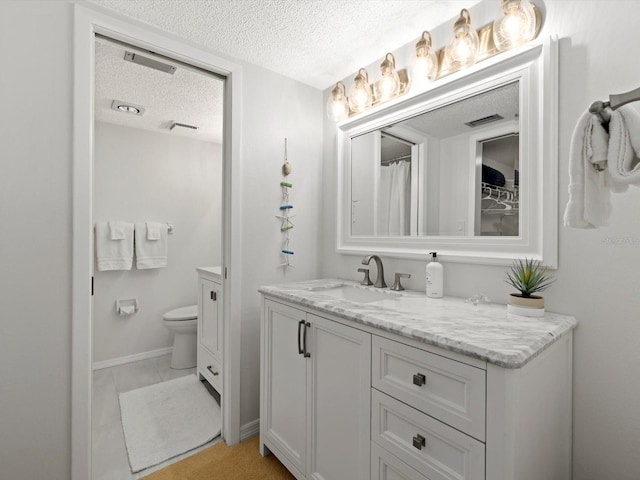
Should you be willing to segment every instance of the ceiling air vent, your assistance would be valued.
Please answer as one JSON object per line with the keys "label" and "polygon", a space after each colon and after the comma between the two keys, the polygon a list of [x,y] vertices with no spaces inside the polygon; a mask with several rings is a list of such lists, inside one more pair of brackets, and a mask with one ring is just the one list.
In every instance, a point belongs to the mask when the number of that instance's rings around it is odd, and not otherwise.
{"label": "ceiling air vent", "polygon": [[148,57],[145,57],[139,54],[127,51],[125,53],[124,60],[140,65],[150,68],[158,70],[173,75],[177,69],[176,67],[156,60]]}
{"label": "ceiling air vent", "polygon": [[199,127],[191,125],[175,122],[170,126],[170,130],[172,130],[177,127],[195,130],[199,129],[197,128]]}
{"label": "ceiling air vent", "polygon": [[465,122],[465,126],[466,125],[473,128],[473,127],[477,127],[483,125],[501,120],[505,118],[500,115],[496,114],[488,116],[468,122]]}

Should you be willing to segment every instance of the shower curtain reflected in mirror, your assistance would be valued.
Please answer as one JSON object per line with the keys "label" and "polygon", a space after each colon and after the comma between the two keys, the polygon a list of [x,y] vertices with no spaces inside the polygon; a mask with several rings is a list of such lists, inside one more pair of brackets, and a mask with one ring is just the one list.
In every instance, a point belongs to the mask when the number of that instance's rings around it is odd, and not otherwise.
{"label": "shower curtain reflected in mirror", "polygon": [[388,236],[400,235],[401,236],[410,235],[411,189],[410,190],[411,174],[411,163],[403,160],[386,165],[382,165],[380,171],[380,185],[378,203],[378,211],[377,234]]}

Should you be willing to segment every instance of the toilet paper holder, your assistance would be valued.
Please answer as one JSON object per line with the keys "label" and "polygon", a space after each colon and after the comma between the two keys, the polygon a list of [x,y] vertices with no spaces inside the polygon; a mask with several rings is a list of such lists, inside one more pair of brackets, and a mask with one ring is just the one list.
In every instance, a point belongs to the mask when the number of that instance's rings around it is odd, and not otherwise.
{"label": "toilet paper holder", "polygon": [[138,302],[136,298],[132,299],[116,300],[116,314],[123,316],[127,316],[135,314],[138,310]]}

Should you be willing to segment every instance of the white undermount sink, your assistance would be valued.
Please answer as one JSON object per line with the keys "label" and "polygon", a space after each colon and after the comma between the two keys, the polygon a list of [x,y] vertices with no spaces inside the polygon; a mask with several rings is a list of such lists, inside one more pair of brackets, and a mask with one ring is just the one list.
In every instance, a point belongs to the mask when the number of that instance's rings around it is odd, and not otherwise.
{"label": "white undermount sink", "polygon": [[400,293],[395,291],[391,291],[387,289],[380,289],[373,287],[368,287],[353,285],[342,285],[338,286],[331,286],[314,289],[314,292],[329,296],[340,300],[344,300],[356,303],[369,303],[388,300],[396,300],[404,296]]}

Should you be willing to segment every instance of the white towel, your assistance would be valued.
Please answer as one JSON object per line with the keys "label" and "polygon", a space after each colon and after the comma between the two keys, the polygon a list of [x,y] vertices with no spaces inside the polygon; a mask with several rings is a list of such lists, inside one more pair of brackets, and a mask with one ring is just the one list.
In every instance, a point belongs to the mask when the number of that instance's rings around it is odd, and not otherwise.
{"label": "white towel", "polygon": [[640,185],[640,160],[638,156],[640,149],[640,113],[631,106],[627,105],[611,112],[611,119],[609,124],[610,136],[608,155],[608,172],[613,181],[612,188],[616,191],[626,191],[629,184]]}
{"label": "white towel", "polygon": [[161,231],[164,225],[166,228],[166,222],[165,224],[158,222],[145,222],[147,235],[146,238],[151,241],[160,240],[161,238]]}
{"label": "white towel", "polygon": [[121,270],[130,270],[132,266],[133,252],[133,224],[124,222],[122,226],[123,239],[111,240],[111,230],[108,222],[97,222],[95,226],[95,239],[97,267],[98,271]]}
{"label": "white towel", "polygon": [[167,263],[168,242],[167,240],[168,228],[167,224],[160,224],[160,238],[157,240],[147,240],[147,222],[135,223],[135,237],[136,267],[139,269],[146,269],[166,267]]}
{"label": "white towel", "polygon": [[565,226],[577,228],[596,228],[606,225],[611,211],[610,192],[610,183],[606,169],[598,172],[593,165],[598,164],[604,166],[608,153],[608,134],[602,125],[600,117],[592,114],[587,111],[579,119],[572,136],[569,163],[569,200],[565,209],[564,220]]}
{"label": "white towel", "polygon": [[127,226],[132,224],[121,221],[109,221],[108,224],[109,224],[110,236],[111,240],[122,240],[126,238],[125,230]]}

